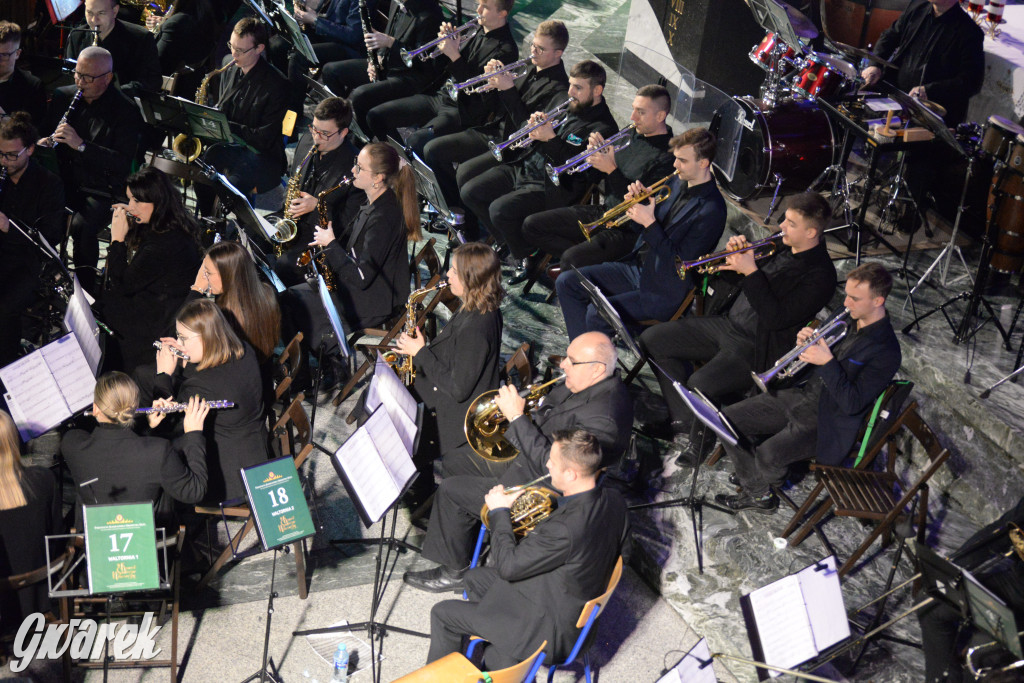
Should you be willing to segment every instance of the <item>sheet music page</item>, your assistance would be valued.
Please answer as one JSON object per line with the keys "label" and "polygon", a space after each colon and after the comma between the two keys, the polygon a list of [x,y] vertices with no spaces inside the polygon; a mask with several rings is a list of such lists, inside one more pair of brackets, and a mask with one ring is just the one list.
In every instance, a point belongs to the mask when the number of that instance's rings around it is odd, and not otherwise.
{"label": "sheet music page", "polygon": [[20,409],[23,421],[16,423],[25,440],[32,438],[44,433],[70,416],[71,412],[53,377],[41,352],[37,350],[0,369],[0,377],[8,393],[12,395]]}
{"label": "sheet music page", "polygon": [[[842,595],[839,577],[834,556],[828,556],[819,563],[806,568],[797,574],[816,648],[820,652],[851,636],[850,628]],[[822,565],[826,569],[817,569]]]}
{"label": "sheet music page", "polygon": [[96,379],[83,352],[74,334],[69,334],[45,346],[40,350],[69,410],[73,413],[88,407],[93,401]]}
{"label": "sheet music page", "polygon": [[7,408],[19,431],[22,441],[26,442],[34,436],[31,432],[22,429],[21,425],[26,424],[25,416],[18,403],[15,397],[9,393],[5,393],[4,398]]}
{"label": "sheet music page", "polygon": [[378,353],[373,377],[365,398],[365,408],[369,413],[382,405],[390,416],[408,454],[412,456],[412,450],[417,430],[416,425],[417,404],[415,399],[398,377],[393,368],[383,360],[382,355]]}
{"label": "sheet music page", "polygon": [[396,487],[396,494],[389,503],[393,503],[398,494],[416,473],[416,468],[407,449],[404,444],[396,427],[386,409],[376,411],[364,425],[371,437]]}
{"label": "sheet music page", "polygon": [[714,672],[714,667],[709,664],[702,667],[703,663],[707,662],[711,659],[711,655],[706,638],[701,638],[672,670],[658,681],[658,683],[717,683],[717,678]]}
{"label": "sheet music page", "polygon": [[399,491],[367,427],[370,423],[388,419],[386,412],[377,410],[364,425],[358,428],[333,455],[346,474],[353,491],[367,515],[374,522],[378,521],[398,495]]}
{"label": "sheet music page", "polygon": [[75,277],[74,295],[70,298],[64,320],[66,329],[74,333],[91,369],[93,376],[97,374],[102,354],[98,341],[99,329],[90,307],[86,300],[84,292]]}
{"label": "sheet music page", "polygon": [[[791,668],[818,655],[806,610],[799,580],[794,574],[769,584],[750,593],[749,598],[766,663],[783,667]],[[770,672],[771,677],[777,677],[780,672]]]}

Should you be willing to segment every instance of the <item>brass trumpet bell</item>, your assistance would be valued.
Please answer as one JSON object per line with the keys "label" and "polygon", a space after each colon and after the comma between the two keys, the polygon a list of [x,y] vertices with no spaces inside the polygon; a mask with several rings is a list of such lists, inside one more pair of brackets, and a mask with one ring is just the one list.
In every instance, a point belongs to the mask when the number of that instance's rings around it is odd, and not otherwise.
{"label": "brass trumpet bell", "polygon": [[183,134],[178,134],[172,142],[172,150],[178,160],[184,163],[190,163],[198,159],[202,152],[202,142],[197,138]]}

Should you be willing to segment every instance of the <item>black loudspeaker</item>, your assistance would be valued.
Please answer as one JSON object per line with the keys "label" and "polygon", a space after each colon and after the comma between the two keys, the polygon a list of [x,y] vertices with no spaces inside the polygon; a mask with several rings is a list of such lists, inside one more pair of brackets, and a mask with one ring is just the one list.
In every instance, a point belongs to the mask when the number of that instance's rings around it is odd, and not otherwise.
{"label": "black loudspeaker", "polygon": [[766,31],[757,24],[751,11],[743,0],[650,0],[652,8],[659,19],[673,58],[698,78],[731,95],[757,95],[766,73],[750,60],[749,53],[765,36]]}

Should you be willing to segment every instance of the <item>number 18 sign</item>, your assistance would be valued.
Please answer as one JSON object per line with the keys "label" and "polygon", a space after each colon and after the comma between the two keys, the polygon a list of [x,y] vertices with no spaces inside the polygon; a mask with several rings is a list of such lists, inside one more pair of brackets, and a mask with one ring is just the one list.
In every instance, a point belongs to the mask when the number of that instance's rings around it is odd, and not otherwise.
{"label": "number 18 sign", "polygon": [[284,457],[242,470],[242,476],[264,549],[269,550],[314,535],[315,530],[294,461],[291,457]]}
{"label": "number 18 sign", "polygon": [[83,513],[90,592],[94,594],[156,589],[160,584],[156,545],[156,538],[152,503],[137,504],[113,504],[84,506]]}

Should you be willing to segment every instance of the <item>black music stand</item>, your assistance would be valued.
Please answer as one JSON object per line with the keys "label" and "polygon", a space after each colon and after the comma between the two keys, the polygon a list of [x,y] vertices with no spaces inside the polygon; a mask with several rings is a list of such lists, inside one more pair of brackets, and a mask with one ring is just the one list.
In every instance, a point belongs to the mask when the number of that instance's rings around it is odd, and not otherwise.
{"label": "black music stand", "polygon": [[144,92],[135,96],[135,100],[139,107],[145,122],[169,136],[180,134],[198,138],[209,144],[218,142],[227,143],[239,142],[231,131],[229,122],[225,114],[217,109],[164,93]]}

